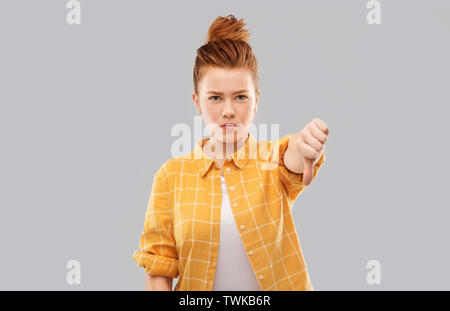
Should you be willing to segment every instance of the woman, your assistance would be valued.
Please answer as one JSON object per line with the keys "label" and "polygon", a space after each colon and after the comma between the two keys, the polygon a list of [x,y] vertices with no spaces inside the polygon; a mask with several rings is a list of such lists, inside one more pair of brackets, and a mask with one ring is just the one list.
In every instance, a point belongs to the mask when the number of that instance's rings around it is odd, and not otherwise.
{"label": "woman", "polygon": [[238,21],[232,14],[225,17],[217,17],[210,26],[206,44],[198,49],[194,67],[194,90],[192,97],[196,108],[211,131],[210,137],[200,140],[192,152],[166,161],[155,174],[139,248],[132,257],[146,271],[146,289],[151,290],[172,290],[172,278],[179,278],[174,290],[202,291],[217,290],[313,290],[299,242],[291,212],[292,205],[300,193],[316,176],[319,168],[325,160],[324,147],[329,131],[325,123],[316,118],[299,133],[287,135],[275,142],[258,142],[248,131],[256,111],[260,92],[258,85],[257,61],[248,42],[249,34],[242,19]]}

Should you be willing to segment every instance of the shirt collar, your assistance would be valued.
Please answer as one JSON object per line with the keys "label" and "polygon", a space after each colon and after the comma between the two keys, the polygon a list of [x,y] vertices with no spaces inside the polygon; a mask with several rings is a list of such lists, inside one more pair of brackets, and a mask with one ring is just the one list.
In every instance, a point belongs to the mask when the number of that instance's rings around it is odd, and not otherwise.
{"label": "shirt collar", "polygon": [[[256,159],[257,143],[256,139],[248,132],[248,136],[245,142],[244,146],[242,146],[236,151],[231,155],[226,158],[231,159],[234,163],[239,169],[244,169],[250,159]],[[199,171],[201,177],[204,177],[210,168],[214,161],[211,158],[207,157],[203,150],[204,145],[211,137],[207,137],[197,142],[194,149],[193,153],[194,161]]]}

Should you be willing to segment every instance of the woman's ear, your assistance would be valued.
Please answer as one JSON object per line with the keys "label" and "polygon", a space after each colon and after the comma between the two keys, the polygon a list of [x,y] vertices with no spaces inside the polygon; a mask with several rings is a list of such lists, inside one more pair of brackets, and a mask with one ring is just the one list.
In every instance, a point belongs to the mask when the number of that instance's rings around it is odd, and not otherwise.
{"label": "woman's ear", "polygon": [[256,114],[258,107],[258,103],[261,91],[259,88],[257,92],[256,91],[255,102],[255,110],[254,110]]}
{"label": "woman's ear", "polygon": [[200,116],[201,114],[201,109],[199,103],[199,99],[195,92],[193,92],[192,95],[193,101],[199,114]]}

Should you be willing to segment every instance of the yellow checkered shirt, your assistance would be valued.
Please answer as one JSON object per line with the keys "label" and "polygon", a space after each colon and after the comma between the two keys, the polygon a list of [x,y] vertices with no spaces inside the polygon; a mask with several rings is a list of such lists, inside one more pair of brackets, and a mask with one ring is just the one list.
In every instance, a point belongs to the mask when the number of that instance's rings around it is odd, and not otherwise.
{"label": "yellow checkered shirt", "polygon": [[[175,291],[212,291],[219,249],[221,205],[222,201],[220,170],[212,159],[207,157],[202,148],[209,137],[197,142],[193,151],[165,162],[155,174],[145,217],[144,226],[140,239],[139,249],[132,255],[135,262],[150,274],[178,278]],[[243,146],[224,162],[223,170],[232,209],[240,236],[257,280],[263,291],[292,291],[313,290],[291,212],[294,202],[302,191],[307,187],[302,181],[303,174],[297,174],[289,171],[282,161],[292,133],[274,141],[257,141],[250,133]],[[313,181],[325,159],[324,151],[314,166]]]}

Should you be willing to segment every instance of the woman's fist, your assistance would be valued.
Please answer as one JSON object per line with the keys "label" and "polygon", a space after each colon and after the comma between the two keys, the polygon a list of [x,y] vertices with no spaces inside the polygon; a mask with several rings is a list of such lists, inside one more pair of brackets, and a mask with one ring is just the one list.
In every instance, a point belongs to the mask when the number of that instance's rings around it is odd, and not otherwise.
{"label": "woman's fist", "polygon": [[296,151],[300,153],[303,159],[303,182],[305,185],[309,185],[313,176],[313,167],[315,162],[323,149],[329,133],[328,127],[322,120],[315,118],[303,129],[298,133],[292,136],[289,143],[289,147],[293,147]]}

